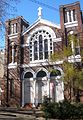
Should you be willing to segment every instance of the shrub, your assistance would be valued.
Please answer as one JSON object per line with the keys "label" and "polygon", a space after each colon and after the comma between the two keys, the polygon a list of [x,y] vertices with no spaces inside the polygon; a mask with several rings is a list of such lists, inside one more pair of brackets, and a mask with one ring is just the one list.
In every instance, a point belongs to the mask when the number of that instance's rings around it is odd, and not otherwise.
{"label": "shrub", "polygon": [[71,104],[70,102],[66,101],[61,102],[57,103],[48,101],[48,99],[45,99],[43,104],[42,105],[42,109],[44,113],[45,118],[54,118],[65,119],[63,120],[68,119],[82,119],[83,117],[83,104]]}

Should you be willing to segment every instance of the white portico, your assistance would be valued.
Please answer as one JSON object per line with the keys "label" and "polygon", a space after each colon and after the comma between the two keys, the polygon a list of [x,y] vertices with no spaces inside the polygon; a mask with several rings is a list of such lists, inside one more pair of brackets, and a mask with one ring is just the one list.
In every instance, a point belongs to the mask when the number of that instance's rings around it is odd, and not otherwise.
{"label": "white portico", "polygon": [[53,101],[58,102],[64,99],[64,87],[63,82],[61,77],[63,73],[61,69],[61,68],[58,67],[57,70],[55,66],[55,68],[58,72],[58,74],[55,73],[55,74],[52,72],[48,73],[50,72],[48,71],[44,68],[37,69],[37,70],[34,74],[34,71],[30,71],[30,69],[28,70],[27,68],[26,72],[23,73],[24,79],[22,81],[22,105],[23,107],[26,103],[30,103],[34,105],[32,106],[40,104],[43,102],[44,96],[50,97],[49,98]]}

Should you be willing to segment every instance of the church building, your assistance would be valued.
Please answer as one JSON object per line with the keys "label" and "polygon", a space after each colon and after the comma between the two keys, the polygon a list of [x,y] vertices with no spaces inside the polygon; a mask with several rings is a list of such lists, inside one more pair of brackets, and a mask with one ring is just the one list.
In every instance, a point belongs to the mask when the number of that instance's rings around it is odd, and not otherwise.
{"label": "church building", "polygon": [[[42,9],[43,8],[39,7],[38,12],[38,18],[33,24],[29,25],[29,22],[28,22],[21,16],[11,19],[7,20],[6,23],[6,27],[5,48],[5,76],[6,76],[5,80],[7,85],[6,94],[6,99],[9,104],[10,104],[12,100],[16,102],[15,103],[20,105],[23,106],[27,104],[32,104],[33,107],[42,103],[44,99],[45,95],[46,96],[52,100],[52,101],[57,102],[64,100],[64,85],[62,77],[63,77],[64,73],[64,72],[61,65],[63,61],[59,61],[51,62],[50,57],[54,52],[58,52],[62,50],[63,46],[68,44],[68,35],[71,32],[79,37],[78,41],[78,45],[75,49],[75,54],[76,58],[79,58],[78,62],[80,62],[80,55],[80,51],[83,47],[83,40],[82,42],[83,34],[83,28],[82,13],[80,9],[80,3],[78,2],[77,2],[65,5],[61,5],[59,9],[60,11],[60,25],[51,22],[45,19],[42,19]],[[54,70],[58,72],[54,73]]]}

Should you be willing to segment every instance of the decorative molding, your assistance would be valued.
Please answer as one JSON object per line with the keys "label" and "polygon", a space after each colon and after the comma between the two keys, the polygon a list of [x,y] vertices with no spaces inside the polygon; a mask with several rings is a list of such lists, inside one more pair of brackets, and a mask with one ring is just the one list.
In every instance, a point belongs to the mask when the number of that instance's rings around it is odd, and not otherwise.
{"label": "decorative molding", "polygon": [[72,22],[64,23],[65,27],[66,28],[78,26],[78,21],[74,21]]}
{"label": "decorative molding", "polygon": [[33,24],[29,26],[25,32],[24,31],[22,35],[24,35],[28,32],[33,28],[35,27],[40,23],[44,24],[48,26],[53,27],[60,29],[60,25],[58,25],[54,23],[47,21],[49,20],[42,19],[38,19],[38,20],[33,23]]}
{"label": "decorative molding", "polygon": [[17,68],[17,62],[13,63],[11,63],[8,65],[8,69],[15,68]]}
{"label": "decorative molding", "polygon": [[14,33],[16,34],[12,34],[8,35],[9,39],[12,39],[18,37],[18,33]]}

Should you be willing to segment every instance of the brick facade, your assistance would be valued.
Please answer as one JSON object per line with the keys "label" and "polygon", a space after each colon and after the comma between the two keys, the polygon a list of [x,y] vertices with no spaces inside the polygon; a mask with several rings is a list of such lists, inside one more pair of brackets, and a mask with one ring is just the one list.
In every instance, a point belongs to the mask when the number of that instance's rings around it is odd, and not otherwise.
{"label": "brick facade", "polygon": [[[75,2],[77,3],[74,3],[67,5],[60,6],[60,23],[61,27],[48,21],[41,19],[35,22],[33,25],[29,26],[29,23],[22,17],[17,17],[17,18],[6,21],[6,30],[5,49],[6,49],[5,54],[5,75],[6,85],[8,85],[6,91],[5,99],[7,100],[6,102],[11,105],[13,100],[17,105],[19,105],[24,106],[25,104],[30,103],[34,104],[35,100],[38,100],[37,102],[40,103],[42,102],[42,95],[48,94],[48,95],[51,94],[52,99],[54,99],[55,101],[55,97],[53,97],[52,93],[47,93],[50,91],[45,88],[49,89],[49,78],[51,81],[51,86],[56,84],[51,80],[51,78],[54,75],[48,70],[54,67],[54,69],[56,69],[62,73],[60,73],[62,76],[63,72],[60,64],[50,64],[47,59],[46,60],[42,59],[45,57],[45,58],[53,52],[57,51],[58,52],[62,50],[63,46],[63,45],[67,43],[67,39],[63,39],[66,38],[69,31],[75,31],[73,32],[80,35],[82,39],[83,32],[82,34],[82,18],[80,10],[80,6],[79,2]],[[77,18],[77,20],[76,27],[73,22],[68,28],[64,21],[64,16],[65,12],[64,9],[76,10]],[[39,36],[40,38],[40,42],[43,38],[44,50],[46,50],[46,48],[45,46],[47,45],[46,41],[49,40],[48,45],[49,45],[48,49],[50,50],[44,52],[43,50],[43,58],[42,55],[42,50],[40,51],[41,53],[38,54],[40,56],[35,57],[32,55],[37,55],[37,53],[35,51],[37,48],[35,49],[34,50],[35,43],[35,38],[39,43],[38,39]],[[58,97],[56,98],[56,101],[62,100],[63,98],[63,92],[61,95],[56,89],[56,93]],[[56,88],[58,89],[62,89],[58,86]],[[43,37],[41,37],[41,33],[43,33]],[[82,46],[82,42],[80,39],[80,43]],[[38,49],[40,49],[40,46],[38,45]],[[61,81],[61,85],[63,86],[63,84]],[[8,93],[8,97],[7,99],[7,95]],[[61,97],[60,99],[59,97],[60,95]],[[7,90],[8,88],[8,92]]]}

